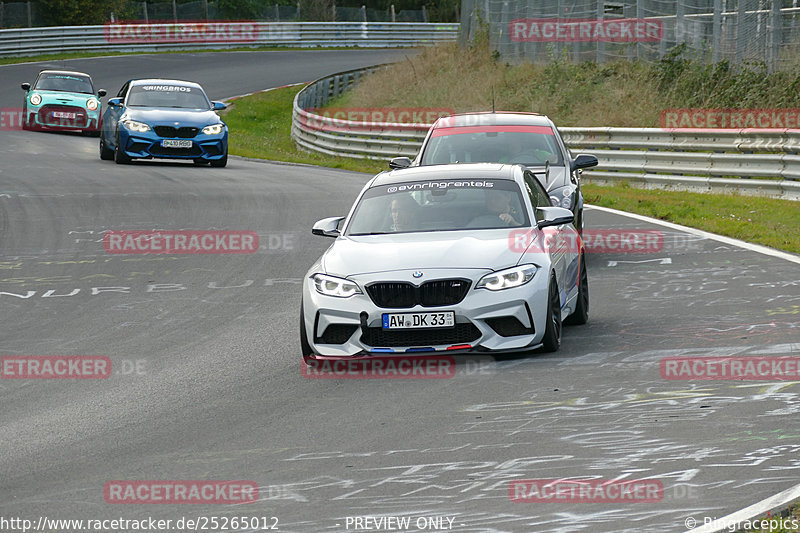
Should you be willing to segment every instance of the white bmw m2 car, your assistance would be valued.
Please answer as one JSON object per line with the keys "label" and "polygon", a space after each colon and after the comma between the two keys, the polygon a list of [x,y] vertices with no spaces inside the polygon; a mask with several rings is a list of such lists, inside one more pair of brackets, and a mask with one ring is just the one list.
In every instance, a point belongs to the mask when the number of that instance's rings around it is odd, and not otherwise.
{"label": "white bmw m2 car", "polygon": [[315,224],[311,233],[336,238],[331,247],[310,267],[303,284],[300,329],[302,355],[306,359],[346,358],[395,355],[523,352],[539,348],[556,352],[561,342],[562,321],[585,323],[588,317],[588,286],[583,244],[574,226],[574,214],[569,209],[551,206],[550,197],[531,171],[520,165],[476,163],[414,167],[377,174],[362,190],[347,217],[324,218]]}

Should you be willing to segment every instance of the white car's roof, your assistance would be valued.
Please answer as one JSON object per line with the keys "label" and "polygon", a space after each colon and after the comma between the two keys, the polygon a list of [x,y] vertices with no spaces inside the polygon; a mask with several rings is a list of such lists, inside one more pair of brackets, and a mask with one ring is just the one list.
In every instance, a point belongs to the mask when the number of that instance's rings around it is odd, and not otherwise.
{"label": "white car's roof", "polygon": [[370,184],[370,186],[411,182],[440,179],[496,179],[515,180],[524,170],[523,166],[494,163],[458,163],[460,164],[419,166],[384,172],[376,176]]}

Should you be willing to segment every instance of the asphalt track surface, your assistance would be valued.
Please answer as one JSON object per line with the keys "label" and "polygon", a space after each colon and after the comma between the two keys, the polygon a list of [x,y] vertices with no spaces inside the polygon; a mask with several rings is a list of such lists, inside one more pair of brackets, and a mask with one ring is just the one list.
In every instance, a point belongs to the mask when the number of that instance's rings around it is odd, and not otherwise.
{"label": "asphalt track surface", "polygon": [[[99,380],[0,380],[0,514],[1,518],[98,519],[122,518],[276,517],[279,532],[354,531],[352,516],[411,516],[413,532],[418,518],[445,517],[443,525],[457,532],[684,531],[686,518],[720,517],[796,484],[800,470],[800,384],[796,381],[674,381],[661,378],[659,360],[675,356],[797,356],[800,345],[800,288],[798,263],[607,212],[587,210],[586,229],[655,230],[663,232],[664,248],[650,253],[589,253],[590,323],[566,328],[558,354],[460,361],[454,378],[424,380],[310,380],[301,376],[298,338],[299,284],[308,266],[331,242],[308,231],[316,218],[344,214],[368,175],[327,169],[232,159],[225,170],[151,161],[123,167],[97,158],[97,139],[68,134],[0,131],[0,355],[106,355],[112,360],[112,377]],[[97,83],[113,94],[130,76],[168,76],[198,80],[216,100],[404,56],[404,52],[349,52],[328,51],[135,56],[0,67],[0,107],[21,106],[20,82],[31,81],[41,66],[64,66],[92,73]],[[102,233],[116,229],[201,229],[250,230],[259,233],[261,248],[253,255],[111,255],[102,249]],[[104,502],[103,487],[110,480],[251,480],[259,485],[259,501],[246,505],[118,505]],[[664,497],[659,503],[514,503],[507,493],[512,479],[654,479],[664,484]],[[79,531],[74,525],[48,531]]]}

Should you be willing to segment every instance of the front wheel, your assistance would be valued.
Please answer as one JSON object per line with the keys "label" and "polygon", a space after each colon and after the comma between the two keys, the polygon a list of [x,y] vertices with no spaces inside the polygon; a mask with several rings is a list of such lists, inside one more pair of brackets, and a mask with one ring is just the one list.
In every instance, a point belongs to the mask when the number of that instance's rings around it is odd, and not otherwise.
{"label": "front wheel", "polygon": [[585,259],[581,255],[580,266],[580,271],[578,285],[578,293],[575,311],[565,320],[565,324],[576,325],[580,325],[585,324],[588,320],[589,299],[588,276],[586,269]]}
{"label": "front wheel", "polygon": [[108,148],[106,144],[103,136],[101,134],[99,142],[99,148],[100,156],[101,160],[113,160],[115,155],[114,151],[112,149]]}
{"label": "front wheel", "polygon": [[210,163],[211,167],[215,167],[219,168],[224,167],[227,165],[227,161],[228,157],[227,152],[221,159],[215,160],[211,160]]}
{"label": "front wheel", "polygon": [[555,276],[551,275],[549,286],[548,295],[547,318],[545,332],[542,341],[542,349],[546,352],[555,352],[560,348],[562,327],[560,298]]}
{"label": "front wheel", "polygon": [[301,302],[300,315],[300,334],[301,354],[305,359],[305,357],[313,355],[313,351],[308,341],[304,315],[304,308]]}
{"label": "front wheel", "polygon": [[116,140],[116,144],[114,150],[114,161],[118,164],[126,164],[131,162],[131,158],[129,157],[122,151],[121,146],[119,135],[117,133]]}

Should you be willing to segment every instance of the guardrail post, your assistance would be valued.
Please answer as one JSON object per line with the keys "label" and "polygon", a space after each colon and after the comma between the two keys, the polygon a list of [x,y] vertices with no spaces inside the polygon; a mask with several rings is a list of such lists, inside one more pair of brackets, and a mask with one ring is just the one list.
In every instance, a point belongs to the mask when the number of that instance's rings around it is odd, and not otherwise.
{"label": "guardrail post", "polygon": [[28,28],[32,27],[32,13],[31,4],[30,0],[26,2],[27,6],[27,16]]}
{"label": "guardrail post", "polygon": [[143,15],[143,19],[145,23],[149,22],[149,17],[148,10],[147,1],[143,1],[142,4]]}
{"label": "guardrail post", "polygon": [[2,28],[4,24],[4,4],[1,0],[0,2],[0,28]]}
{"label": "guardrail post", "polygon": [[367,22],[366,7],[367,6],[363,5],[362,4],[361,9],[362,22]]}
{"label": "guardrail post", "polygon": [[390,6],[391,22],[396,22],[396,17],[395,8],[394,4],[391,4]]}
{"label": "guardrail post", "polygon": [[422,12],[423,22],[427,23],[428,22],[429,22],[427,11],[425,5],[422,5]]}
{"label": "guardrail post", "polygon": [[278,22],[280,22],[280,14],[279,5],[276,3],[274,7],[275,7],[275,20]]}
{"label": "guardrail post", "polygon": [[206,22],[208,22],[209,16],[208,4],[208,0],[203,0],[203,4],[204,18]]}
{"label": "guardrail post", "polygon": [[172,0],[173,19],[175,23],[176,21],[177,23],[177,11],[176,0]]}

